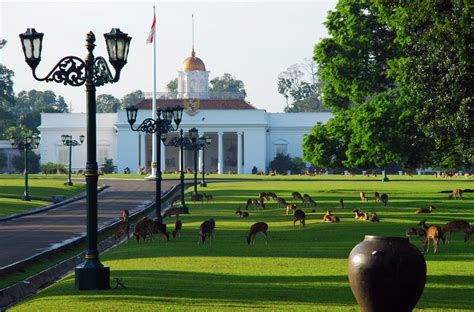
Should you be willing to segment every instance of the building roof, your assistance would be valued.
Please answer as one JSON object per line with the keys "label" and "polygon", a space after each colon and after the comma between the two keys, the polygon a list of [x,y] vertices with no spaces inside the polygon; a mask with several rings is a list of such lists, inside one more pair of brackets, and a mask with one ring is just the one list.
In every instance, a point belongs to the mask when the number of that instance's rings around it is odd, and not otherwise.
{"label": "building roof", "polygon": [[[250,109],[256,109],[254,106],[242,99],[201,99],[197,100],[191,100],[194,102],[199,100],[199,105],[196,109],[210,110],[214,110],[237,109],[241,110]],[[162,109],[169,108],[173,108],[177,106],[180,106],[185,108],[189,106],[189,99],[157,99],[157,107]],[[152,109],[152,99],[150,98],[148,99],[144,99],[135,105],[136,108],[141,109]]]}
{"label": "building roof", "polygon": [[185,71],[206,71],[206,68],[204,62],[199,58],[195,56],[195,52],[193,48],[191,56],[185,59],[182,64],[182,70]]}

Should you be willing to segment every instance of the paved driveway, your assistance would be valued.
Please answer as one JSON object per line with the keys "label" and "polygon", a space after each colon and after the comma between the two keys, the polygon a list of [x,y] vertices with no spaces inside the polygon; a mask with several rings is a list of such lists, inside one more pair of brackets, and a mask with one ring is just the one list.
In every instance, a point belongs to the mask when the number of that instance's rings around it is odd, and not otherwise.
{"label": "paved driveway", "polygon": [[[77,237],[86,232],[86,198],[58,208],[0,223],[0,268],[32,256],[63,242]],[[127,209],[132,212],[145,202],[154,200],[155,181],[107,179],[98,181],[111,186],[99,194],[98,199],[99,214],[98,219],[99,229],[102,224],[110,222],[113,218],[119,218],[122,210]],[[162,190],[166,191],[179,182],[171,180],[162,182]]]}

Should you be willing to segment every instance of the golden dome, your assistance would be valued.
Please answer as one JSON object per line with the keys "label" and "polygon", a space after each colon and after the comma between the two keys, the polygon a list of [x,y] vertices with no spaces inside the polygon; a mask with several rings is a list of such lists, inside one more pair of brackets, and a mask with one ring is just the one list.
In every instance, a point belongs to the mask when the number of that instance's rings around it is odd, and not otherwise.
{"label": "golden dome", "polygon": [[199,58],[195,56],[195,52],[193,48],[192,53],[192,55],[184,60],[182,64],[182,70],[185,71],[206,71],[205,65],[203,61]]}

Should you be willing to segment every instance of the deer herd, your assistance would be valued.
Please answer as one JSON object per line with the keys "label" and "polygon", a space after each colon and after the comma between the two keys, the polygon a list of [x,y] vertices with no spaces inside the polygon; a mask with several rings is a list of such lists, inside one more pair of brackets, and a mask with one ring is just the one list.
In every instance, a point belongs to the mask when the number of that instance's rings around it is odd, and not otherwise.
{"label": "deer herd", "polygon": [[[421,248],[423,253],[428,252],[431,241],[434,247],[434,253],[437,253],[440,241],[444,244],[449,242],[453,232],[460,232],[464,234],[464,242],[468,242],[474,230],[466,220],[452,220],[442,227],[434,224],[428,225],[425,219],[417,223],[415,227],[408,228],[405,233],[407,237],[414,236],[421,240]],[[296,192],[291,193],[294,203],[289,203],[282,197],[277,196],[275,192],[261,192],[257,198],[248,198],[245,203],[245,212],[239,207],[234,213],[243,219],[250,216],[247,208],[252,207],[256,210],[265,209],[267,204],[272,201],[279,207],[285,208],[286,215],[293,214],[293,228],[298,221],[300,226],[306,227],[306,213],[297,205],[302,204],[305,208],[318,206],[316,202],[310,195]],[[145,216],[135,224],[133,235],[139,241],[153,240],[153,234],[159,234],[169,241],[170,237],[166,224],[157,219],[152,220]],[[206,240],[212,243],[216,222],[211,218],[201,223],[199,230],[198,244],[204,244]],[[174,201],[170,207],[161,212],[162,218],[176,216],[175,228],[171,233],[173,238],[181,237],[182,222],[179,218],[180,209],[174,205],[179,199]],[[121,236],[125,235],[130,239],[130,231],[129,212],[124,210],[114,232],[113,238],[115,242],[119,241]],[[262,233],[267,244],[268,223],[258,222],[252,225],[246,238],[247,245],[253,245],[257,234]],[[353,208],[356,220],[372,222],[381,222],[376,212],[364,212],[359,208]],[[334,214],[332,210],[327,210],[323,217],[322,222],[329,223],[338,223],[342,220]],[[389,196],[385,193],[381,194],[374,192],[373,201],[382,203],[385,208],[388,204]],[[432,204],[426,208],[417,208],[414,214],[423,214],[432,213],[435,208]],[[449,196],[449,199],[462,199],[462,189],[454,189]],[[368,202],[369,198],[365,192],[360,192],[359,197],[362,202]],[[339,198],[339,205],[340,209],[345,209],[344,198]],[[204,197],[209,200],[213,200],[212,195],[208,194]],[[316,212],[315,208],[311,212]]]}

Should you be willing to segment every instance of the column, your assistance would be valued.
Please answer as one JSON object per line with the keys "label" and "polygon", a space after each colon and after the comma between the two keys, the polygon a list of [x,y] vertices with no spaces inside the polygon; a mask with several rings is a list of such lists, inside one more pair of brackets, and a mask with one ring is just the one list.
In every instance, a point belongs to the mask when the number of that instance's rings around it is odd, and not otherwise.
{"label": "column", "polygon": [[165,151],[166,151],[164,143],[160,140],[161,154],[161,170],[163,173],[166,169],[166,164],[165,159],[166,161],[166,155]]}
{"label": "column", "polygon": [[224,166],[223,144],[223,132],[218,132],[218,174],[223,174]]}
{"label": "column", "polygon": [[243,132],[239,131],[237,133],[237,174],[242,174],[242,133]]}

